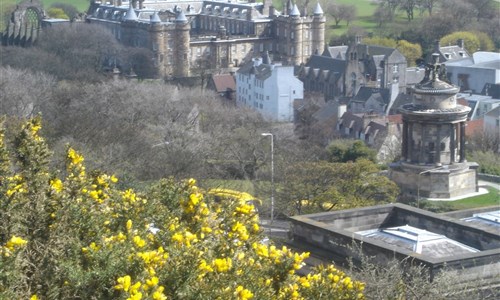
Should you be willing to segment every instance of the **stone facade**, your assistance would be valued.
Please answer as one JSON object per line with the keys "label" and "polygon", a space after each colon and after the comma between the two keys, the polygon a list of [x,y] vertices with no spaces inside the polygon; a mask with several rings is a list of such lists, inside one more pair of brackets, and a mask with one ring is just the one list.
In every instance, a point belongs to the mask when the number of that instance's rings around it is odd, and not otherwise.
{"label": "stone facade", "polygon": [[436,198],[450,198],[469,193],[477,192],[477,185],[476,174],[477,164],[467,162],[465,158],[465,125],[470,108],[462,105],[457,104],[456,95],[458,91],[457,87],[444,81],[442,73],[444,67],[438,64],[438,57],[436,53],[434,64],[428,64],[424,80],[413,89],[413,102],[399,107],[403,117],[403,123],[401,161],[390,166],[390,176],[401,188],[403,195],[415,198],[425,197]]}
{"label": "stone facade", "polygon": [[158,73],[160,77],[186,77],[212,70],[232,71],[241,64],[268,51],[274,61],[279,60],[285,65],[297,65],[305,62],[311,54],[316,53],[324,47],[325,19],[319,3],[311,16],[302,16],[296,6],[289,2],[283,13],[276,11],[269,0],[262,3],[225,0],[214,1],[206,0],[144,0],[142,1],[115,1],[101,2],[93,1],[88,11],[87,22],[99,24],[110,29],[119,40],[126,45],[147,48],[153,51]]}

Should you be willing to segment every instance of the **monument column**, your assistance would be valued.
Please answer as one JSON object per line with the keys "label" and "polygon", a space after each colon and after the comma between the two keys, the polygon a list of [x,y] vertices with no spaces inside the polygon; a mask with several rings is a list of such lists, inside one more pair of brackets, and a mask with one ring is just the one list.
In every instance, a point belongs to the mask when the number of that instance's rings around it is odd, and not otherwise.
{"label": "monument column", "polygon": [[460,161],[461,163],[465,161],[465,122],[460,122]]}
{"label": "monument column", "polygon": [[455,124],[451,124],[450,139],[450,164],[456,163],[455,162],[455,146],[456,148],[455,135],[456,130],[455,128]]}
{"label": "monument column", "polygon": [[408,141],[407,143],[408,137],[408,126],[407,121],[403,121],[403,130],[402,153],[402,160],[406,160],[408,156],[408,151],[407,146],[408,148]]}
{"label": "monument column", "polygon": [[441,163],[441,124],[437,125],[437,133],[436,142],[435,146],[436,156],[434,159],[434,163]]}
{"label": "monument column", "polygon": [[421,164],[425,164],[425,124],[421,123],[420,123],[421,131],[420,133],[421,137],[420,141],[419,158],[419,163]]}
{"label": "monument column", "polygon": [[407,152],[407,161],[410,162],[412,161],[413,157],[413,151],[412,149],[414,144],[413,141],[413,123],[409,123],[408,126],[408,138],[407,147],[408,145]]}

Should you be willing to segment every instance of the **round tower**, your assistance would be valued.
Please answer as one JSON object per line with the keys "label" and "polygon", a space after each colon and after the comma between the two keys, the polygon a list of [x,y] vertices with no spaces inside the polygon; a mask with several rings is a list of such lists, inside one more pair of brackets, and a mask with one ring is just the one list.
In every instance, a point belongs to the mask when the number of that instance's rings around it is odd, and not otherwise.
{"label": "round tower", "polygon": [[159,16],[157,11],[155,11],[150,20],[150,24],[149,31],[151,47],[149,48],[153,50],[154,60],[155,66],[157,66],[158,76],[162,77],[166,76],[168,71],[166,68],[165,61],[163,58],[167,56],[165,42],[164,37],[168,35],[165,34],[165,29]]}
{"label": "round tower", "polygon": [[302,49],[303,44],[302,40],[303,28],[303,21],[300,15],[300,12],[296,4],[295,4],[290,12],[290,35],[288,38],[290,42],[290,48],[288,52],[290,59],[290,63],[294,65],[300,65],[303,61],[303,53]]}
{"label": "round tower", "polygon": [[178,77],[189,77],[189,66],[190,36],[189,32],[190,28],[190,25],[184,13],[180,11],[177,16],[175,22],[175,41],[174,59],[173,63],[174,67],[173,72],[173,76]]}
{"label": "round tower", "polygon": [[456,95],[460,89],[446,81],[446,66],[438,64],[439,54],[433,54],[433,63],[427,65],[424,79],[413,88],[413,102],[399,107],[403,119],[402,134],[401,161],[391,165],[390,176],[400,187],[404,195],[419,199],[420,197],[441,198],[450,198],[477,191],[476,170],[477,164],[467,162],[465,158],[465,129],[469,107],[457,104]]}
{"label": "round tower", "polygon": [[312,30],[312,39],[311,54],[316,54],[320,55],[325,46],[325,27],[326,19],[324,16],[324,14],[319,2],[318,1],[315,8],[313,13]]}

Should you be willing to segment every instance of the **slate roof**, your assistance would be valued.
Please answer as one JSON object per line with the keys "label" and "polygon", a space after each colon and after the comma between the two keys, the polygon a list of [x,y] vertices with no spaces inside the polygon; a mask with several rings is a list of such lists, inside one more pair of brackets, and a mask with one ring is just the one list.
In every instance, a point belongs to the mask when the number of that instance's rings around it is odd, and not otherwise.
{"label": "slate roof", "polygon": [[387,56],[393,53],[393,52],[397,50],[394,48],[386,47],[375,45],[369,45],[360,43],[355,45],[357,51],[359,56],[359,53],[367,53],[372,56],[382,55],[383,56]]}
{"label": "slate roof", "polygon": [[457,45],[452,45],[448,46],[442,46],[438,49],[444,57],[445,57],[446,61],[457,60],[465,58],[470,56],[468,52],[464,49]]}
{"label": "slate roof", "polygon": [[389,114],[391,115],[398,114],[399,112],[399,108],[404,105],[412,103],[413,97],[412,99],[412,95],[408,94],[404,94],[400,93],[396,98],[394,101],[394,102],[390,108]]}
{"label": "slate roof", "polygon": [[307,61],[306,67],[309,67],[314,69],[327,70],[336,72],[341,73],[341,74],[345,72],[346,66],[347,64],[345,60],[338,59],[320,55],[312,55],[308,62]]}
{"label": "slate roof", "polygon": [[274,66],[266,64],[262,64],[262,63],[256,66],[255,67],[255,62],[252,60],[241,66],[237,73],[246,74],[255,74],[255,77],[260,80],[264,80],[268,78],[272,75],[272,71],[274,67],[281,67],[278,65]]}
{"label": "slate roof", "polygon": [[414,68],[407,68],[406,71],[406,81],[407,85],[414,85],[422,81],[425,75],[425,70],[424,68],[420,68],[416,67]]}
{"label": "slate roof", "polygon": [[484,115],[486,116],[495,118],[499,118],[500,116],[500,106],[497,106],[497,107],[489,111]]}
{"label": "slate roof", "polygon": [[375,88],[367,87],[361,87],[356,95],[353,97],[351,101],[356,102],[365,102],[371,98],[374,94],[379,94],[379,96],[374,96],[377,97],[379,101],[385,104],[388,104],[390,100],[390,93],[388,89]]}
{"label": "slate roof", "polygon": [[342,45],[344,46],[338,46],[326,47],[325,50],[322,55],[337,59],[346,60],[346,53],[348,49],[348,46]]}

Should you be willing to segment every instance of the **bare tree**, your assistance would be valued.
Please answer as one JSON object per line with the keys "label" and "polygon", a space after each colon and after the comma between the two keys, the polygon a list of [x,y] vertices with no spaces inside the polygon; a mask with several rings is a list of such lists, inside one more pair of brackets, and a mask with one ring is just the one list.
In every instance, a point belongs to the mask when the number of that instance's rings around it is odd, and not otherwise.
{"label": "bare tree", "polygon": [[350,22],[354,20],[356,17],[356,8],[354,5],[350,5],[338,4],[334,2],[328,2],[328,3],[325,9],[327,13],[328,14],[334,19],[335,25],[336,26],[338,26],[341,21],[345,20],[348,27]]}
{"label": "bare tree", "polygon": [[39,72],[33,73],[26,70],[17,70],[10,67],[0,67],[0,115],[9,115],[19,117],[33,117],[39,110],[39,108],[52,99],[52,93],[56,83],[53,77]]}

